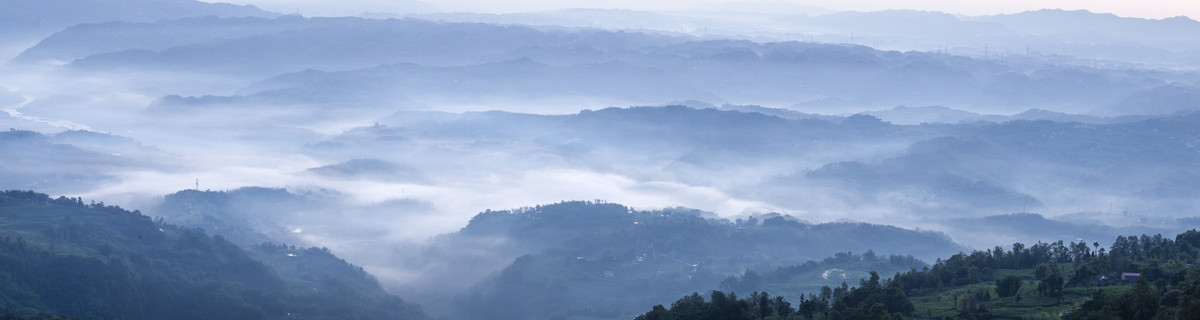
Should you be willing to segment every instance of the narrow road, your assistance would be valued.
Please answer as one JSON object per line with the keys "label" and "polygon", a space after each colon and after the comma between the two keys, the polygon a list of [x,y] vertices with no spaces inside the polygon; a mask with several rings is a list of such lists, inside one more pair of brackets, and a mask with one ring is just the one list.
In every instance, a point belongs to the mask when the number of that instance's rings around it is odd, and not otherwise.
{"label": "narrow road", "polygon": [[12,117],[37,123],[42,123],[61,128],[71,130],[91,130],[88,126],[65,120],[48,120],[22,114],[18,109],[23,107],[35,100],[34,98],[24,95],[20,96],[25,100],[21,103],[10,106],[5,106],[0,109]]}

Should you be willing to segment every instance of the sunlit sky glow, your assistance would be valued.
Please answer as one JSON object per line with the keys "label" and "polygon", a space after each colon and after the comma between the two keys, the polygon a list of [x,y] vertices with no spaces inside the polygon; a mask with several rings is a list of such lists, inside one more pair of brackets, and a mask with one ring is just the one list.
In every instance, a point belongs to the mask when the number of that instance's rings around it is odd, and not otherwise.
{"label": "sunlit sky glow", "polygon": [[267,10],[292,13],[297,10],[306,15],[353,15],[363,12],[400,12],[418,10],[489,12],[515,12],[549,10],[567,8],[612,8],[642,10],[687,10],[710,7],[724,3],[770,3],[774,9],[783,5],[804,5],[815,6],[837,11],[850,10],[867,11],[893,9],[906,9],[940,11],[957,14],[980,15],[1017,12],[1047,8],[1072,10],[1083,9],[1095,12],[1112,13],[1122,16],[1158,19],[1183,15],[1200,19],[1200,1],[1190,0],[1142,0],[1138,1],[1116,0],[818,0],[742,1],[686,0],[621,0],[597,1],[563,0],[427,0],[424,7],[409,0],[205,0],[211,2],[228,2],[242,4],[253,4]]}

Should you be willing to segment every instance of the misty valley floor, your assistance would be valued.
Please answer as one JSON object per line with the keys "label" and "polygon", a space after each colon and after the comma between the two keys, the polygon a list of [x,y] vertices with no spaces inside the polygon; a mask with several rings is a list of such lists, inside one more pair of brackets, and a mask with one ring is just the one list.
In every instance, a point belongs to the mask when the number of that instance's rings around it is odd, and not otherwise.
{"label": "misty valley floor", "polygon": [[790,2],[731,1],[660,10],[565,8],[523,12],[468,12],[454,2],[392,1],[386,11],[344,15],[364,2],[339,3],[330,15],[302,16],[299,8],[328,11],[333,2],[296,2],[296,13],[280,13],[279,2],[244,0],[251,5],[188,0],[45,0],[0,3],[0,130],[0,179],[0,235],[0,303],[6,319],[900,319],[1194,319],[1200,316],[1200,241],[1200,145],[1200,23],[1187,17],[1152,19],[1055,9],[969,15],[917,10],[839,11]]}

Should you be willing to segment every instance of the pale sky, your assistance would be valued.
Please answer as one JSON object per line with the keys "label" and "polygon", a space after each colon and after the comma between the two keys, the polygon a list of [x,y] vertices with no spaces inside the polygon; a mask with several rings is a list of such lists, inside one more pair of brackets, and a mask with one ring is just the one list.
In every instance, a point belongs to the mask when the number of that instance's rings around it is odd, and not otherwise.
{"label": "pale sky", "polygon": [[[978,15],[1001,13],[1010,13],[1047,8],[1054,9],[1085,9],[1095,12],[1113,13],[1120,16],[1148,18],[1163,18],[1184,15],[1200,19],[1200,0],[941,0],[744,0],[742,1],[790,3],[817,6],[837,11],[850,10],[866,11],[892,9],[909,9],[939,11],[958,14]],[[547,10],[566,8],[615,8],[641,10],[688,10],[708,4],[740,1],[712,0],[621,0],[599,1],[567,0],[428,0],[423,2],[443,11],[510,12]],[[306,15],[355,15],[364,11],[383,12],[394,12],[412,10],[411,0],[203,0],[210,2],[226,2],[256,5],[263,9],[290,13],[299,10]]]}

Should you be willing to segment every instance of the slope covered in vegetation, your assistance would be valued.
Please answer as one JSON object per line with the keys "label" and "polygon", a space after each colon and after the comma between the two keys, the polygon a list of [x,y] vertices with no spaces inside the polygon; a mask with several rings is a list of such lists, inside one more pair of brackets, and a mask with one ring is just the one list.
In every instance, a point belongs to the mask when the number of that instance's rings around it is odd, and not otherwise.
{"label": "slope covered in vegetation", "polygon": [[667,308],[659,305],[637,319],[877,319],[900,318],[941,319],[1197,319],[1200,314],[1200,233],[1192,229],[1171,239],[1159,235],[1118,237],[1110,249],[1100,248],[1098,243],[1038,243],[1028,247],[1017,242],[1010,251],[1002,248],[959,254],[937,262],[932,267],[912,270],[881,281],[876,273],[861,281],[858,287],[826,287],[792,302],[755,291],[748,299],[737,300],[736,293],[713,292],[707,302],[697,294],[686,296]]}
{"label": "slope covered in vegetation", "polygon": [[[475,216],[468,225],[456,233],[440,236],[441,243],[463,242],[467,239],[503,239],[495,250],[522,248],[532,253],[522,255],[496,275],[475,285],[468,294],[457,299],[457,315],[466,318],[513,319],[541,319],[563,316],[608,318],[627,318],[647,306],[668,301],[682,294],[727,286],[746,287],[744,283],[722,282],[731,274],[741,274],[748,268],[759,269],[800,264],[804,261],[831,256],[851,256],[847,251],[872,252],[870,264],[884,265],[891,271],[905,270],[923,263],[912,257],[875,258],[873,249],[884,254],[911,252],[934,256],[961,249],[943,234],[861,223],[836,223],[812,224],[777,214],[732,221],[711,216],[697,210],[679,209],[642,211],[611,203],[565,202],[557,204],[507,211],[488,211]],[[864,263],[860,257],[857,261],[830,261],[823,265],[830,268],[853,269]],[[803,287],[811,287],[814,280],[804,282]],[[804,268],[793,271],[798,273],[812,271]]]}
{"label": "slope covered in vegetation", "polygon": [[100,319],[134,318],[143,319],[423,319],[421,308],[383,291],[373,278],[322,249],[300,249],[275,245],[263,245],[248,253],[219,235],[211,237],[200,230],[184,228],[156,221],[144,215],[101,203],[84,204],[81,200],[23,191],[0,192],[0,303],[0,307],[22,316],[50,314]]}

